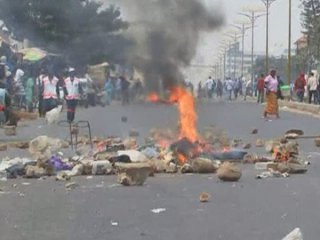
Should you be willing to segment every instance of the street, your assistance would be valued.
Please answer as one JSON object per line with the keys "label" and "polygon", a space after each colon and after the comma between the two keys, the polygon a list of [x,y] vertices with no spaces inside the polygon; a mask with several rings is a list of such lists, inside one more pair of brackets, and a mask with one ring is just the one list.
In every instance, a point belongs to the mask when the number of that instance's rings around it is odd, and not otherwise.
{"label": "street", "polygon": [[[66,190],[64,182],[57,182],[53,177],[42,180],[19,179],[0,182],[0,209],[1,213],[0,224],[0,240],[127,240],[219,240],[276,240],[281,239],[296,227],[300,227],[306,240],[319,240],[317,225],[320,220],[320,213],[317,209],[320,196],[320,165],[316,148],[312,140],[300,140],[300,149],[305,155],[310,157],[311,164],[307,173],[303,175],[292,175],[288,178],[272,178],[259,180],[255,179],[256,172],[253,165],[240,165],[243,171],[241,180],[236,183],[226,183],[219,181],[215,175],[158,175],[148,179],[143,187],[124,187],[116,184],[116,176],[94,177],[89,180],[85,177],[71,178],[80,185],[71,191]],[[264,107],[255,103],[236,102],[234,103],[220,102],[198,104],[198,126],[200,131],[205,127],[213,124],[227,131],[230,138],[239,138],[254,145],[257,138],[267,140],[282,136],[287,130],[295,128],[302,129],[306,135],[317,135],[319,120],[308,116],[285,112],[280,113],[280,119],[268,122],[260,118]],[[174,106],[148,104],[136,104],[128,106],[112,106],[81,109],[76,115],[77,120],[88,120],[91,124],[93,136],[102,136],[115,135],[125,138],[131,129],[139,130],[141,142],[152,128],[176,128],[178,115]],[[45,125],[44,119],[31,122],[24,122],[24,126],[18,128],[17,138],[30,139],[39,135],[47,135],[64,139],[68,137],[68,130],[62,127]],[[212,197],[208,203],[199,203],[199,197],[202,192],[209,192]],[[21,152],[11,150],[0,154],[13,156],[26,154]],[[151,209],[165,208],[163,212],[153,213]],[[253,128],[259,129],[258,135],[250,135]],[[254,147],[249,152],[265,152]],[[124,115],[129,119],[126,123],[120,120]],[[65,113],[60,117],[65,118]],[[27,182],[31,185],[22,184]]]}

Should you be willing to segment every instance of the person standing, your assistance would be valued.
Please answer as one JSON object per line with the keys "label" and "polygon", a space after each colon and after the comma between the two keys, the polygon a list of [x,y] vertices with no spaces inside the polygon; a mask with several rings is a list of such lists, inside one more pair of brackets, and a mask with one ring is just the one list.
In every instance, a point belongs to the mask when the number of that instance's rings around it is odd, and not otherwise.
{"label": "person standing", "polygon": [[201,80],[198,84],[197,95],[198,99],[201,99],[202,97],[202,87]]}
{"label": "person standing", "polygon": [[212,97],[212,93],[213,85],[214,83],[212,78],[211,77],[210,75],[208,79],[207,79],[205,83],[207,95],[207,96],[210,100]]}
{"label": "person standing", "polygon": [[235,79],[234,84],[234,95],[236,100],[238,97],[239,92],[240,94],[241,83],[240,79]]}
{"label": "person standing", "polygon": [[311,104],[312,100],[312,98],[314,98],[314,102],[316,105],[317,101],[317,90],[319,83],[317,78],[315,77],[313,71],[312,73],[311,71],[310,76],[308,79],[307,86],[309,94],[309,104]]}
{"label": "person standing", "polygon": [[74,122],[76,109],[78,102],[79,98],[80,100],[80,95],[82,92],[80,81],[75,75],[75,69],[70,67],[69,72],[69,77],[67,77],[64,81],[64,92],[67,105],[67,121],[70,123]]}
{"label": "person standing", "polygon": [[25,89],[26,93],[26,103],[28,112],[32,112],[33,110],[33,106],[34,90],[34,80],[31,75],[32,74],[28,72],[27,77]]}
{"label": "person standing", "polygon": [[41,92],[43,99],[43,113],[45,116],[45,113],[57,107],[58,103],[58,98],[60,94],[59,89],[59,80],[58,78],[54,76],[53,71],[49,71],[49,72],[48,76],[44,77],[42,81],[41,88]]}
{"label": "person standing", "polygon": [[16,95],[15,101],[18,107],[21,108],[25,107],[26,105],[26,95],[24,83],[24,78],[23,78],[25,74],[23,70],[19,68],[16,71],[15,78],[14,76],[15,92],[15,97]]}
{"label": "person standing", "polygon": [[306,82],[305,78],[304,73],[301,73],[297,79],[295,81],[294,85],[294,89],[296,93],[298,100],[298,102],[303,102],[304,98],[304,97]]}
{"label": "person standing", "polygon": [[228,100],[231,101],[232,99],[232,92],[234,87],[233,80],[232,82],[231,78],[227,78],[226,83],[226,89],[228,93]]}
{"label": "person standing", "polygon": [[106,97],[107,105],[110,105],[113,99],[114,91],[114,87],[112,81],[112,80],[109,76],[106,81],[105,86]]}
{"label": "person standing", "polygon": [[10,112],[9,108],[11,103],[11,100],[7,90],[6,91],[6,86],[2,79],[0,82],[0,112],[2,113],[2,117],[0,118],[0,122],[3,124],[8,122],[9,120],[9,116]]}
{"label": "person standing", "polygon": [[46,76],[45,71],[44,69],[41,69],[40,73],[37,79],[36,80],[36,84],[37,88],[36,88],[38,99],[38,112],[40,117],[44,117],[45,114],[44,109],[44,102],[42,90],[43,85],[43,81]]}
{"label": "person standing", "polygon": [[223,85],[221,80],[219,79],[218,78],[217,85],[216,89],[217,97],[222,98],[223,92]]}
{"label": "person standing", "polygon": [[129,103],[129,91],[130,83],[123,75],[121,78],[120,76],[121,82],[121,89],[122,101],[122,105],[130,104]]}
{"label": "person standing", "polygon": [[264,74],[261,74],[260,78],[258,80],[257,87],[258,93],[258,97],[257,102],[259,103],[263,103],[264,101],[265,84],[264,79],[265,81],[265,77]]}
{"label": "person standing", "polygon": [[271,70],[269,75],[265,78],[264,82],[267,90],[266,93],[267,104],[264,111],[264,117],[265,119],[269,116],[267,115],[274,115],[278,118],[279,118],[279,114],[278,99],[277,94],[279,82],[278,82],[276,74],[276,70]]}

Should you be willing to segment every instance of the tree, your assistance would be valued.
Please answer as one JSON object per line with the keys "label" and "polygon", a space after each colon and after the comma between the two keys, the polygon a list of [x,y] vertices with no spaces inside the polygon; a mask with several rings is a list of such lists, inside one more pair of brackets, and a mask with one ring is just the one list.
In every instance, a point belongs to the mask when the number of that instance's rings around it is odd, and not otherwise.
{"label": "tree", "polygon": [[303,10],[301,15],[302,21],[302,25],[304,29],[304,31],[307,35],[308,39],[308,57],[320,60],[320,40],[319,42],[320,36],[320,0],[302,0],[302,2]]}
{"label": "tree", "polygon": [[84,65],[90,63],[96,63],[100,61],[109,60],[119,62],[123,59],[123,48],[128,45],[128,41],[120,33],[128,27],[128,23],[122,20],[120,10],[112,5],[105,9],[102,4],[94,1],[86,0],[12,0],[0,0],[0,17],[4,22],[10,31],[19,39],[27,38],[35,44],[53,52],[63,54],[72,63],[76,65]]}

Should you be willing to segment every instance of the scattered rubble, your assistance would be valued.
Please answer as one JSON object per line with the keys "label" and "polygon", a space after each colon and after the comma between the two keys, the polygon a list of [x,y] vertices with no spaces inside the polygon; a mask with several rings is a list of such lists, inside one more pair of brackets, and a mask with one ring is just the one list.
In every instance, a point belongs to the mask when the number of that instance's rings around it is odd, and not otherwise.
{"label": "scattered rubble", "polygon": [[301,228],[296,228],[291,232],[288,235],[282,239],[283,240],[303,240],[303,235],[300,229]]}
{"label": "scattered rubble", "polygon": [[257,130],[256,128],[252,130],[251,134],[258,134],[258,128]]}
{"label": "scattered rubble", "polygon": [[264,140],[260,139],[257,139],[255,145],[257,147],[264,147],[265,145],[265,144]]}
{"label": "scattered rubble", "polygon": [[217,171],[217,175],[220,180],[230,182],[234,182],[239,181],[242,175],[241,169],[233,163],[229,162],[224,162],[219,168]]}
{"label": "scattered rubble", "polygon": [[205,192],[204,192],[200,194],[200,202],[204,203],[209,202],[209,201],[211,197],[211,195],[209,193]]}

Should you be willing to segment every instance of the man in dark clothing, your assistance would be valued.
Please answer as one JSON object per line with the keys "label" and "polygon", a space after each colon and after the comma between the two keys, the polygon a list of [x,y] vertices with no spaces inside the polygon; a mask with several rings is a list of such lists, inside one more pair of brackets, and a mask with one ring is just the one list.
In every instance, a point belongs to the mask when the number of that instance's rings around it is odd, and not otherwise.
{"label": "man in dark clothing", "polygon": [[129,103],[129,92],[130,82],[125,79],[127,78],[123,77],[120,77],[121,81],[121,85],[122,101],[122,105],[130,104]]}

